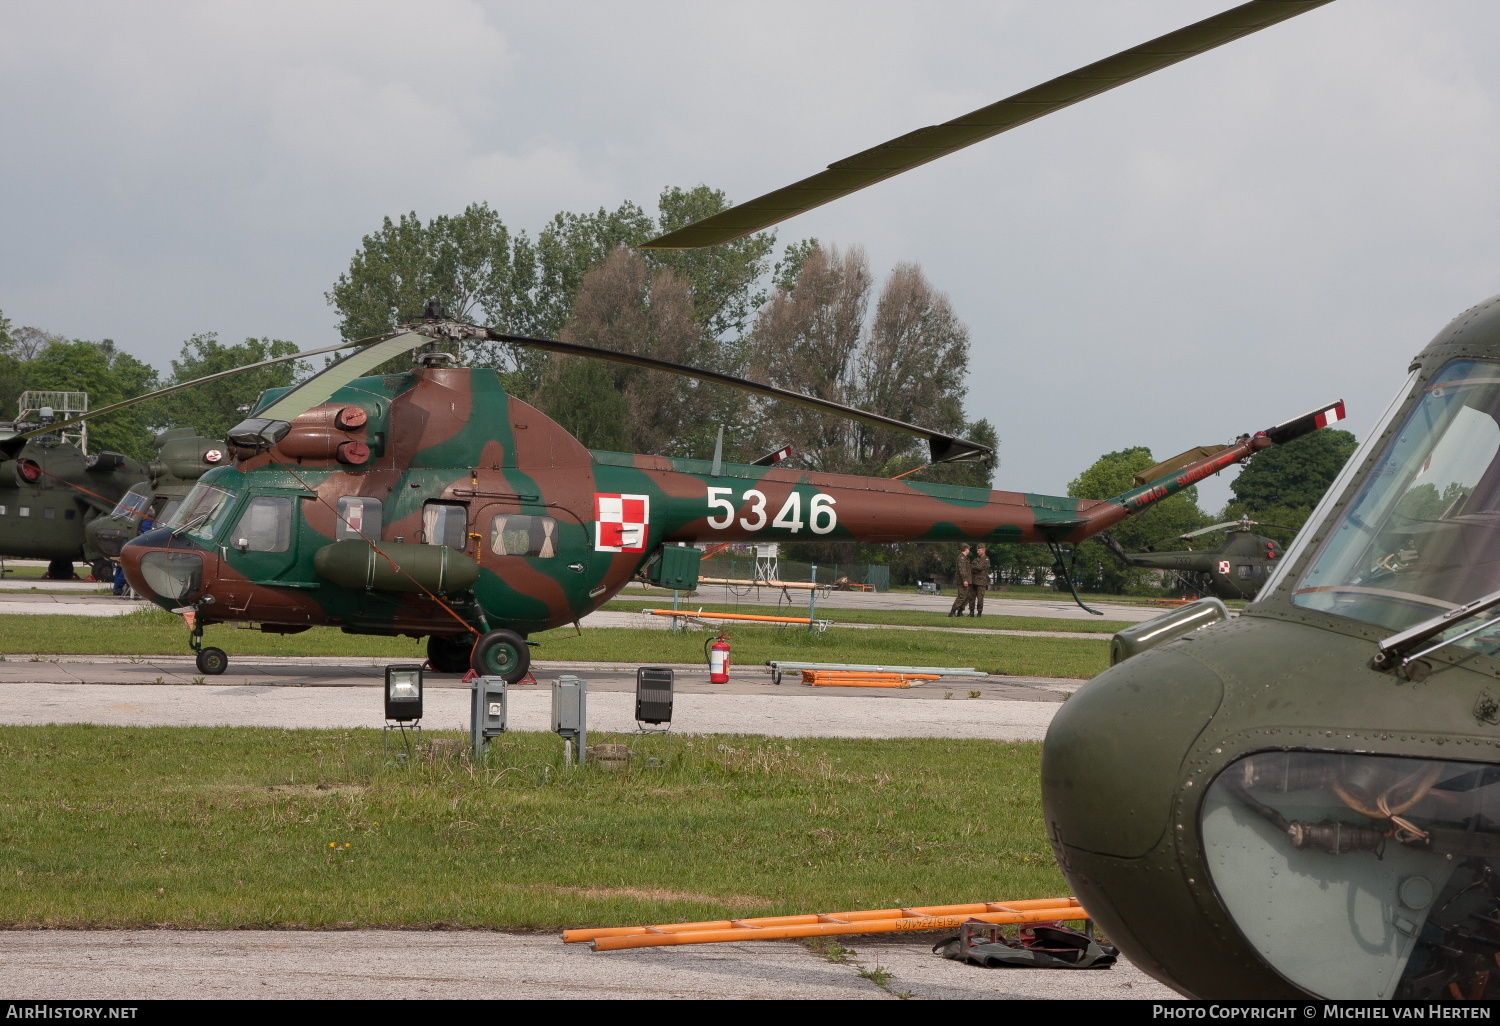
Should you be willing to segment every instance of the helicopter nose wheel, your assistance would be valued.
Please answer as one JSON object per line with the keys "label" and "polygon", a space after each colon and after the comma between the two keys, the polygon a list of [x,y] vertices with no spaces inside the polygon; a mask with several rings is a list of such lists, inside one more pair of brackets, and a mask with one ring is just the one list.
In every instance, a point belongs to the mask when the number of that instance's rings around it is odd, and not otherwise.
{"label": "helicopter nose wheel", "polygon": [[470,657],[470,665],[479,675],[504,677],[509,683],[516,683],[526,676],[530,663],[529,647],[520,635],[512,631],[500,629],[485,633],[474,643]]}
{"label": "helicopter nose wheel", "polygon": [[228,664],[228,656],[222,649],[210,646],[199,649],[196,655],[196,664],[199,671],[206,675],[220,675],[226,671]]}

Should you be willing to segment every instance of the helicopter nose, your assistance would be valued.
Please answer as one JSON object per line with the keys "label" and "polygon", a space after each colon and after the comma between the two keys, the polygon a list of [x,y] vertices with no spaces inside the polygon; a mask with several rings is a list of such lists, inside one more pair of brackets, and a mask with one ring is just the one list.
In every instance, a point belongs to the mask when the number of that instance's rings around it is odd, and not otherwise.
{"label": "helicopter nose", "polygon": [[1147,856],[1174,842],[1174,817],[1192,816],[1199,794],[1181,789],[1184,759],[1223,701],[1224,685],[1217,673],[1181,651],[1183,644],[1147,651],[1123,661],[1086,684],[1063,705],[1050,725],[1043,747],[1042,792],[1048,833],[1059,862],[1074,891],[1112,939],[1148,972],[1162,964],[1156,959],[1164,938],[1148,936],[1140,925],[1161,919],[1158,909],[1145,914],[1118,901],[1141,888],[1119,887],[1118,875],[1131,876]]}
{"label": "helicopter nose", "polygon": [[119,558],[126,580],[135,591],[162,607],[171,610],[193,603],[203,591],[204,556],[166,529],[158,529],[142,535],[124,545]]}

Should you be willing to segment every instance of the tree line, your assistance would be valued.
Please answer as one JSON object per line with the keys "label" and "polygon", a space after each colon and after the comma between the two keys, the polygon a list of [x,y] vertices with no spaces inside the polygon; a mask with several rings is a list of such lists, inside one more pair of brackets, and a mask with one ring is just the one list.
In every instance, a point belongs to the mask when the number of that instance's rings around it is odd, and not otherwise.
{"label": "tree line", "polygon": [[[184,342],[167,375],[118,347],[114,341],[74,339],[31,326],[17,327],[0,311],[0,422],[16,417],[20,396],[27,391],[86,391],[93,409],[224,370],[298,352],[296,344],[277,339],[248,339],[233,345],[220,342],[214,333],[198,334]],[[265,388],[288,386],[311,369],[297,361],[233,376],[131,407],[89,423],[90,451],[116,451],[147,462],[156,456],[151,442],[156,432],[169,427],[190,426],[208,437],[219,438],[244,415],[240,412]]]}

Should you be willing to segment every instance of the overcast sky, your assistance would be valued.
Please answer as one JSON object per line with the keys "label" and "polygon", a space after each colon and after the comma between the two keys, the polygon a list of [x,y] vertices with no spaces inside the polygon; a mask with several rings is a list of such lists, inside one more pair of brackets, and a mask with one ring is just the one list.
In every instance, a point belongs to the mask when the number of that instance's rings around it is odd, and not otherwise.
{"label": "overcast sky", "polygon": [[[0,309],[14,321],[83,338],[109,338],[162,369],[193,332],[282,337],[311,348],[332,342],[337,320],[323,295],[379,219],[413,209],[425,219],[485,199],[514,227],[536,231],[554,211],[653,201],[663,186],[708,183],[746,200],[915,127],[940,122],[1233,5],[1226,0],[1025,0],[970,2],[509,3],[469,0],[146,3],[7,2],[0,6]],[[998,487],[1056,493],[1103,451],[1144,443],[1159,457],[1268,425],[1340,396],[1360,437],[1397,389],[1408,359],[1455,314],[1500,289],[1500,61],[1500,5],[1490,0],[1339,0],[1310,13],[780,225],[780,244],[803,237],[864,246],[881,275],[899,260],[918,261],[973,330],[970,416],[991,418],[1003,439]],[[1223,484],[1205,490],[1206,507],[1228,496]]]}

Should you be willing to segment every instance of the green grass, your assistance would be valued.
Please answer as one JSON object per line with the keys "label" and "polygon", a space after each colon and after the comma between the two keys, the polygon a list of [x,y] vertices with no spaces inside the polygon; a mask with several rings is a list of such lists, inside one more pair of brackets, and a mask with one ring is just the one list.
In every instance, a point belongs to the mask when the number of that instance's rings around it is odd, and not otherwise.
{"label": "green grass", "polygon": [[[1107,668],[1108,648],[1099,640],[833,628],[809,637],[804,627],[730,628],[735,663],[760,663],[767,659],[912,665],[971,666],[993,673],[1089,678]],[[187,655],[187,631],[180,617],[159,610],[147,609],[111,619],[61,615],[21,615],[0,617],[0,654]],[[534,659],[639,663],[702,663],[705,631],[684,631],[678,634],[646,628],[592,628],[578,635],[569,627],[535,635]],[[219,624],[206,628],[205,643],[223,648],[229,655],[350,656],[419,660],[425,657],[425,642],[407,638],[347,635],[333,628],[314,628],[298,635],[275,635]]]}
{"label": "green grass", "polygon": [[[1130,625],[1134,621],[1115,621],[1092,618],[1075,620],[1052,617],[1011,616],[990,613],[978,618],[949,618],[945,612],[917,610],[861,609],[819,604],[815,612],[816,617],[842,623],[858,623],[913,626],[954,627],[1111,634]],[[680,604],[685,611],[734,612],[762,615],[807,616],[806,593],[798,596],[799,601],[791,605],[761,605],[714,602],[698,597],[683,600]],[[645,608],[671,609],[671,601],[628,599],[616,598],[602,608],[609,610],[634,612]]]}
{"label": "green grass", "polygon": [[[372,927],[435,926],[549,929],[1056,896],[1067,893],[1045,841],[1037,784],[1040,745],[983,741],[782,739],[725,735],[675,739],[667,766],[615,774],[561,767],[560,741],[551,734],[507,734],[486,767],[413,761],[404,768],[383,757],[377,731],[48,726],[0,728],[0,927]],[[667,754],[665,738],[633,739],[639,756]]]}

